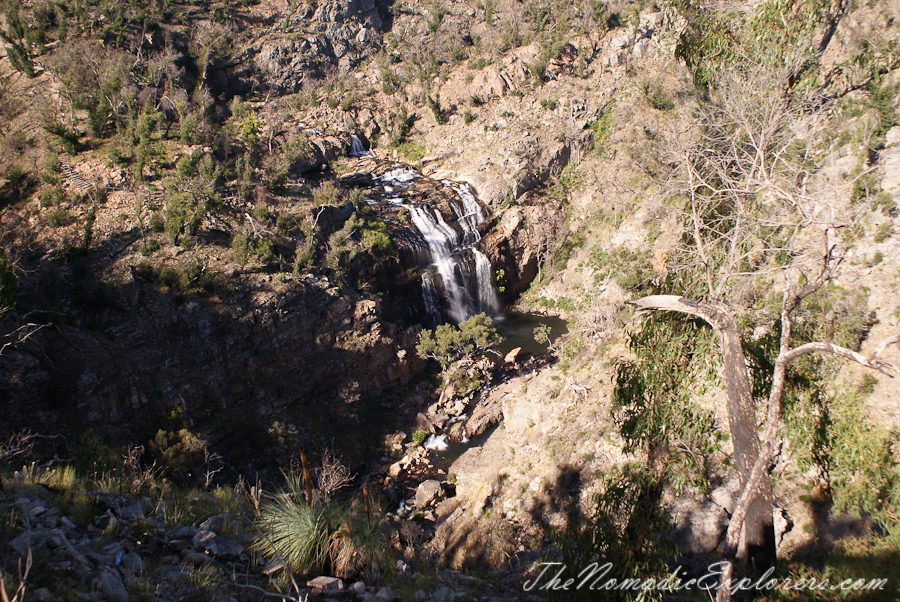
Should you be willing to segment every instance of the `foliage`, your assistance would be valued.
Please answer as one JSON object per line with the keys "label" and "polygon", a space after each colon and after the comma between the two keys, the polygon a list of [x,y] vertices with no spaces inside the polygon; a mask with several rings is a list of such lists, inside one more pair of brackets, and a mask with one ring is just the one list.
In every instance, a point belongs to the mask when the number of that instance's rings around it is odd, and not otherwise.
{"label": "foliage", "polygon": [[483,353],[497,345],[500,341],[500,337],[497,332],[492,326],[492,319],[483,313],[471,317],[456,326],[449,324],[440,325],[434,330],[423,330],[416,348],[417,353],[422,357],[436,359],[445,369],[454,362],[460,359],[472,356],[477,353]]}
{"label": "foliage", "polygon": [[440,104],[440,95],[436,94],[434,97],[428,96],[426,98],[427,104],[431,110],[437,124],[440,125],[444,125],[448,122]]}
{"label": "foliage", "polygon": [[215,188],[223,173],[223,168],[215,164],[210,156],[206,155],[197,165],[197,170],[192,169],[192,162],[181,159],[176,167],[176,176],[170,187],[173,191],[166,204],[166,217],[165,230],[174,244],[181,236],[194,237],[198,232],[202,221],[209,212],[219,207],[221,199]]}
{"label": "foliage", "polygon": [[359,251],[358,245],[353,241],[352,236],[363,223],[356,215],[352,215],[344,224],[341,229],[335,232],[329,237],[325,259],[327,267],[332,270],[338,272],[347,267],[349,263],[356,255]]}
{"label": "foliage", "polygon": [[171,474],[178,477],[186,477],[202,463],[204,455],[207,449],[207,443],[185,428],[177,431],[169,431],[159,430],[150,444],[151,451],[156,455]]}
{"label": "foliage", "polygon": [[674,101],[669,94],[663,87],[661,83],[648,80],[643,80],[639,85],[640,90],[647,102],[655,109],[662,111],[669,111],[673,109],[675,105]]}
{"label": "foliage", "polygon": [[650,262],[652,252],[648,249],[642,249],[633,251],[625,247],[618,247],[609,252],[604,251],[597,245],[591,252],[590,258],[591,264],[597,271],[595,275],[595,280],[599,281],[611,276],[624,290],[633,292],[637,294],[643,294],[650,290],[652,284],[657,275]]}
{"label": "foliage", "polygon": [[655,314],[643,321],[639,331],[629,333],[628,343],[635,356],[633,361],[620,362],[617,368],[612,404],[620,434],[628,451],[644,450],[656,448],[658,468],[678,489],[688,485],[704,487],[708,484],[711,457],[719,448],[722,436],[717,430],[713,412],[697,405],[693,400],[703,389],[716,381],[716,368],[713,358],[717,357],[716,340],[710,328],[702,321],[677,315]]}
{"label": "foliage", "polygon": [[593,146],[601,157],[606,157],[608,153],[606,145],[612,130],[612,106],[605,109],[598,119],[588,123],[586,126],[594,132]]}
{"label": "foliage", "polygon": [[382,559],[386,545],[386,540],[380,514],[365,499],[365,509],[351,503],[343,503],[324,496],[317,496],[308,504],[305,497],[305,483],[296,477],[288,479],[288,488],[281,494],[261,503],[258,524],[261,534],[253,545],[260,553],[282,559],[291,572],[311,573],[322,572],[345,578],[373,569],[373,562]]}
{"label": "foliage", "polygon": [[[552,533],[562,552],[561,562],[568,567],[577,567],[580,572],[594,563],[601,568],[609,564],[611,570],[603,576],[588,581],[588,585],[563,592],[553,592],[557,600],[594,600],[598,599],[619,601],[644,600],[663,600],[666,592],[662,589],[632,590],[602,587],[611,580],[620,584],[626,580],[633,580],[661,582],[668,577],[668,559],[677,556],[677,550],[667,538],[657,535],[671,531],[671,526],[664,511],[658,503],[648,499],[647,491],[653,487],[655,477],[643,469],[625,465],[600,477],[600,491],[593,495],[591,513],[577,521],[571,521],[566,530]],[[586,572],[582,579],[591,574]]]}
{"label": "foliage", "polygon": [[4,11],[6,30],[0,30],[0,38],[7,44],[6,53],[12,67],[30,77],[34,77],[35,73],[33,64],[29,50],[31,42],[27,25],[23,22],[18,3],[14,2],[5,2]]}

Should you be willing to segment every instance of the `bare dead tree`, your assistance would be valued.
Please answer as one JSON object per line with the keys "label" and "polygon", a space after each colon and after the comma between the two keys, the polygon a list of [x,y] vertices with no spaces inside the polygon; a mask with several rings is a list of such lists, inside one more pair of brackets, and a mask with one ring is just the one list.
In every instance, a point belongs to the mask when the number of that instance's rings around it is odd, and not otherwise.
{"label": "bare dead tree", "polygon": [[[878,358],[888,345],[900,343],[900,332],[882,340],[869,357],[829,342],[810,342],[791,349],[791,315],[803,299],[817,291],[829,280],[834,260],[826,257],[824,267],[818,278],[797,290],[785,295],[781,311],[782,324],[779,355],[776,359],[769,396],[765,431],[761,445],[757,439],[755,416],[745,414],[753,409],[749,377],[732,311],[724,303],[702,302],[671,295],[649,296],[630,303],[640,311],[673,311],[701,317],[711,325],[718,336],[723,357],[730,425],[735,447],[735,460],[742,477],[742,491],[726,533],[724,554],[727,562],[717,596],[717,602],[729,601],[734,559],[737,555],[741,531],[748,524],[759,525],[772,522],[770,500],[771,490],[764,476],[773,454],[780,424],[779,419],[787,367],[792,360],[811,353],[829,353],[856,362],[865,367],[890,375],[888,370],[900,373],[898,367]],[[749,528],[745,534],[748,546],[755,545],[754,533]],[[763,544],[767,543],[768,535],[763,533]]]}
{"label": "bare dead tree", "polygon": [[[786,368],[794,358],[811,353],[829,353],[886,373],[897,368],[877,358],[886,346],[900,339],[900,334],[886,339],[869,358],[829,342],[813,342],[791,349],[791,316],[803,300],[832,279],[842,261],[843,251],[834,232],[852,225],[855,219],[848,198],[852,180],[825,176],[818,167],[829,149],[820,145],[814,133],[820,115],[808,112],[783,93],[794,70],[789,64],[776,71],[769,65],[745,63],[715,77],[709,101],[700,106],[694,130],[672,134],[667,151],[669,162],[676,166],[664,190],[684,202],[670,209],[678,213],[686,235],[684,244],[674,252],[670,265],[697,275],[705,289],[696,300],[675,295],[654,295],[630,302],[639,312],[672,311],[697,316],[711,325],[717,336],[723,363],[728,419],[742,494],[727,530],[725,552],[727,568],[718,592],[718,601],[730,600],[730,578],[743,528],[748,558],[760,569],[774,564],[776,557],[773,518],[774,500],[769,479],[763,478],[774,450]],[[766,435],[759,443],[754,401],[736,318],[742,311],[741,288],[760,276],[785,283],[781,314],[781,342],[768,401]],[[816,242],[823,231],[825,240],[824,251]]]}
{"label": "bare dead tree", "polygon": [[355,476],[350,473],[350,469],[335,454],[333,450],[327,450],[322,454],[321,465],[315,472],[319,490],[328,498],[334,493],[352,482]]}

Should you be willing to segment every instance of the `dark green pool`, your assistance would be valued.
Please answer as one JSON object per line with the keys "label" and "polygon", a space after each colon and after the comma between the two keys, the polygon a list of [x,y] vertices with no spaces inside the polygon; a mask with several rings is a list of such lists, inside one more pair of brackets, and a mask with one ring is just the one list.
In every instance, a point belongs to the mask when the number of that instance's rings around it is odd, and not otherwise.
{"label": "dark green pool", "polygon": [[544,353],[548,347],[548,343],[538,343],[534,338],[534,328],[545,325],[550,327],[550,337],[551,341],[568,332],[566,322],[558,317],[523,313],[508,313],[494,318],[493,325],[504,339],[497,349],[502,357],[518,346],[522,348],[521,355],[536,355]]}

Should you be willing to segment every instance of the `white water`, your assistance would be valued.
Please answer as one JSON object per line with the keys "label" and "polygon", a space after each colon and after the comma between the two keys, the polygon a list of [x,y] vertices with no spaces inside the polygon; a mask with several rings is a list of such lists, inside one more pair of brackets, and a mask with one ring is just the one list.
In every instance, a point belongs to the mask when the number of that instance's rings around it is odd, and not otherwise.
{"label": "white water", "polygon": [[399,184],[405,184],[413,180],[422,177],[419,173],[405,166],[396,166],[395,168],[381,175],[380,178],[383,181]]}
{"label": "white water", "polygon": [[[428,203],[414,204],[406,202],[401,203],[410,213],[411,221],[427,245],[431,262],[438,277],[445,302],[447,317],[456,322],[461,322],[477,313],[483,312],[489,315],[497,315],[501,309],[493,284],[490,260],[476,247],[481,238],[478,228],[485,220],[482,210],[469,184],[443,181],[444,185],[454,192],[449,203],[461,231],[459,232],[446,223],[441,212]],[[394,194],[409,187],[411,182],[422,177],[420,173],[407,166],[398,164],[378,177],[387,193]],[[436,293],[438,288],[431,274],[423,273],[422,282],[424,303],[429,314],[439,315]],[[392,205],[399,204],[401,197],[394,197],[386,200]]]}
{"label": "white water", "polygon": [[448,445],[446,441],[446,435],[437,435],[431,434],[425,441],[423,446],[427,449],[435,450],[440,451],[445,451],[448,449]]}
{"label": "white water", "polygon": [[365,156],[368,152],[360,140],[356,135],[351,135],[351,148],[348,154],[351,157],[361,157]]}
{"label": "white water", "polygon": [[458,264],[460,258],[451,254],[456,246],[457,235],[444,221],[440,213],[430,207],[423,208],[412,205],[404,205],[410,212],[412,221],[423,237],[431,253],[432,260],[440,277],[449,306],[447,310],[451,319],[460,322],[468,318],[472,313],[473,304],[467,288],[459,282],[456,275]]}
{"label": "white water", "polygon": [[438,295],[430,273],[426,270],[422,275],[423,298],[427,314],[435,319],[440,320],[440,315]]}

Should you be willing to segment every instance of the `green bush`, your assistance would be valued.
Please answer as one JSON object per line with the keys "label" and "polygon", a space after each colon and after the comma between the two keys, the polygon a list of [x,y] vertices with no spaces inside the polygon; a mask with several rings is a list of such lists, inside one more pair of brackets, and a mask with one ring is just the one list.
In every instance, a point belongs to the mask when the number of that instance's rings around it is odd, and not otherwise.
{"label": "green bush", "polygon": [[438,125],[443,125],[447,123],[446,117],[441,107],[439,94],[436,94],[435,97],[427,96],[426,101]]}
{"label": "green bush", "polygon": [[62,227],[68,225],[72,222],[72,215],[67,211],[59,208],[55,208],[47,211],[46,215],[47,223],[50,227],[55,228]]}
{"label": "green bush", "polygon": [[603,251],[600,247],[595,247],[591,253],[591,262],[597,271],[595,278],[599,280],[611,275],[623,289],[637,293],[647,292],[656,274],[651,265],[652,251],[646,249],[632,251],[624,247],[619,247],[608,253]]}
{"label": "green bush", "polygon": [[285,491],[261,504],[257,524],[262,535],[254,542],[254,548],[267,557],[283,559],[289,571],[310,574],[323,572],[343,578],[359,575],[365,571],[374,570],[374,562],[384,560],[386,545],[381,513],[366,500],[364,508],[350,503],[340,503],[321,495],[315,495],[311,503],[307,503],[300,478],[291,478]]}
{"label": "green bush", "polygon": [[594,138],[593,143],[595,148],[601,157],[606,156],[607,152],[606,144],[611,133],[612,126],[611,107],[606,109],[598,119],[587,124],[587,127],[594,131]]}
{"label": "green bush", "polygon": [[653,108],[663,111],[669,111],[674,109],[675,105],[674,101],[669,94],[660,83],[647,80],[643,80],[639,85],[640,90],[647,101]]}
{"label": "green bush", "polygon": [[185,291],[189,286],[189,278],[186,272],[165,265],[161,270],[159,276],[159,283],[172,290],[181,291]]}
{"label": "green bush", "polygon": [[232,254],[234,261],[244,266],[248,261],[250,250],[249,240],[246,235],[240,233],[235,235],[232,241]]}
{"label": "green bush", "polygon": [[258,203],[254,208],[252,214],[254,218],[258,221],[263,223],[268,221],[271,215],[268,206],[264,203]]}

